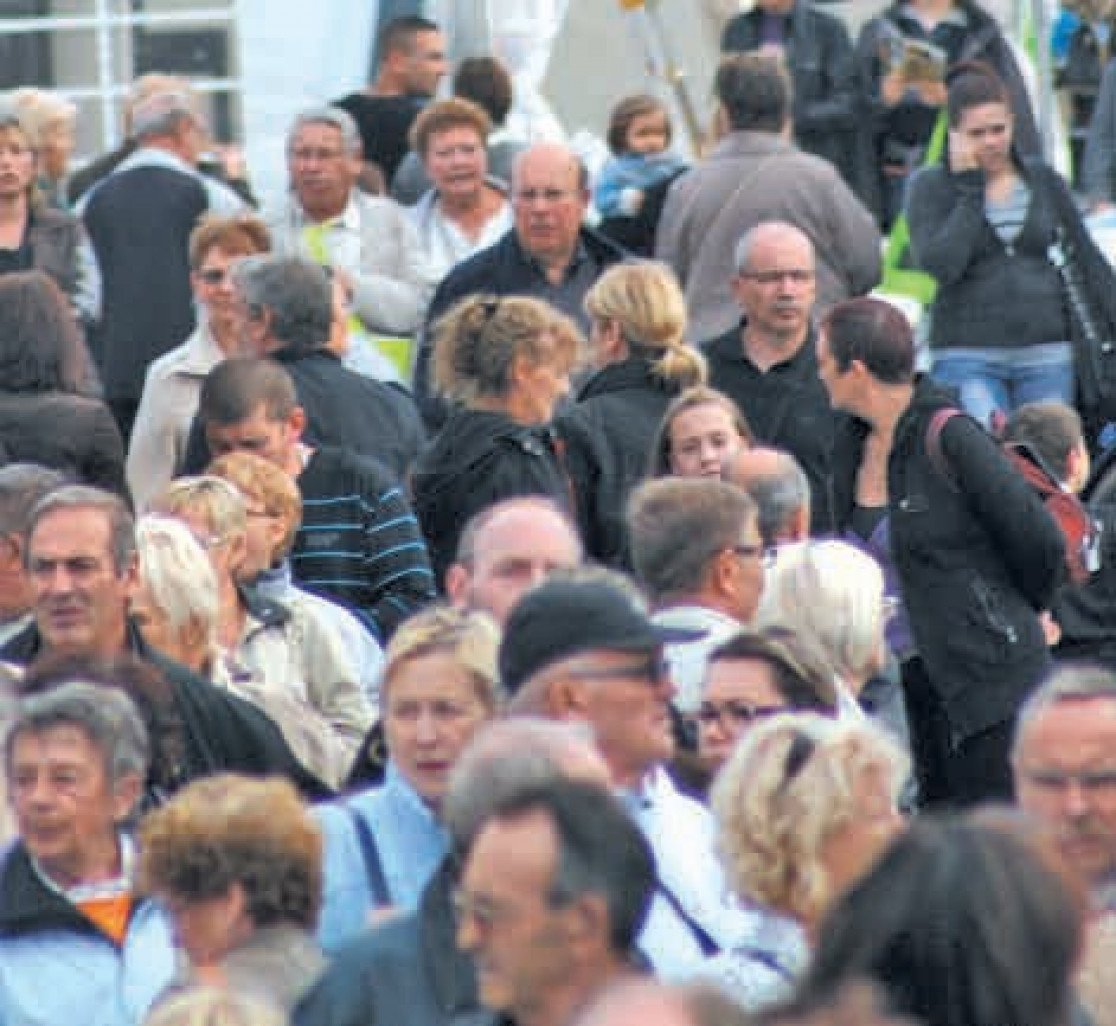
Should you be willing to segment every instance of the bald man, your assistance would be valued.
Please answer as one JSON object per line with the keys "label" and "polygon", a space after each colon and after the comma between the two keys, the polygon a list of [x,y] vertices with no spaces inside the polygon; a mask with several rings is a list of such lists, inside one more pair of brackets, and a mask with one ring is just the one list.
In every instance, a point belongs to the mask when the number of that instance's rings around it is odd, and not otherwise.
{"label": "bald man", "polygon": [[832,530],[829,499],[833,436],[837,424],[828,394],[818,375],[812,314],[816,297],[816,268],[814,246],[800,229],[783,221],[765,221],[746,231],[738,241],[730,284],[742,315],[740,325],[701,345],[709,366],[709,384],[730,396],[742,411],[760,443],[785,450],[794,456],[809,479],[812,500],[811,532],[824,534]]}
{"label": "bald man", "polygon": [[579,158],[564,145],[540,142],[518,155],[511,178],[514,225],[497,243],[455,266],[439,285],[429,307],[424,341],[416,373],[415,390],[429,425],[436,428],[444,418],[442,404],[430,396],[427,367],[432,343],[431,327],[454,303],[471,294],[522,295],[543,299],[588,328],[583,302],[587,292],[605,270],[625,257],[617,246],[582,223],[589,204],[588,176]]}

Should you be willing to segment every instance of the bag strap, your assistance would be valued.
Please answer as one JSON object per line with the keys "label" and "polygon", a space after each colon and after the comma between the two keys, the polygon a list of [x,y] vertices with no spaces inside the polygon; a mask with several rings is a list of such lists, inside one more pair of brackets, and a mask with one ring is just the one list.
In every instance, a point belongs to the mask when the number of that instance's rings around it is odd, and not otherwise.
{"label": "bag strap", "polygon": [[341,807],[349,817],[357,837],[374,907],[381,908],[392,904],[382,861],[374,835],[367,821],[357,808],[349,803],[342,803]]}
{"label": "bag strap", "polygon": [[932,416],[925,436],[925,446],[927,455],[934,469],[949,485],[955,493],[959,488],[956,476],[942,448],[941,436],[946,424],[955,417],[961,415],[961,410],[950,407],[937,410]]}
{"label": "bag strap", "polygon": [[661,895],[672,910],[690,932],[704,957],[708,958],[716,955],[721,951],[721,947],[704,926],[700,923],[686,910],[677,896],[661,878],[657,878],[655,884],[655,890]]}

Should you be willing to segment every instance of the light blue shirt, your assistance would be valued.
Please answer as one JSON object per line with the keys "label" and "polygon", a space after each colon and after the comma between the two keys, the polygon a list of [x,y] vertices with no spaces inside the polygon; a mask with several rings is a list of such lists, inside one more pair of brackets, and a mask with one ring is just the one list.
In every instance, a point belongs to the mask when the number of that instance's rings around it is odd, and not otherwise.
{"label": "light blue shirt", "polygon": [[393,909],[408,911],[416,909],[423,889],[447,853],[449,845],[448,833],[429,807],[389,761],[384,785],[346,800],[317,806],[314,811],[323,835],[324,853],[323,903],[317,936],[324,950],[331,954],[369,926],[373,900],[359,837],[346,806],[353,809],[368,823],[379,852]]}

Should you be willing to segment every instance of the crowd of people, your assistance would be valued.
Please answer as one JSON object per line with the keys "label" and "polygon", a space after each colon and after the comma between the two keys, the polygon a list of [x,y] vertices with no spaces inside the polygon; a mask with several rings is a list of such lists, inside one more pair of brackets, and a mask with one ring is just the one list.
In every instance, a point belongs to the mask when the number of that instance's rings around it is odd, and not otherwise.
{"label": "crowd of people", "polygon": [[[380,72],[366,90],[300,113],[287,130],[288,191],[280,209],[258,214],[243,168],[203,166],[206,128],[187,81],[146,75],[128,98],[126,144],[67,178],[74,109],[24,89],[0,113],[0,708],[4,759],[0,868],[0,1022],[7,1026],[182,1026],[186,1024],[663,1026],[1108,1026],[1116,1017],[1116,513],[1103,362],[1082,402],[1082,348],[1116,318],[1116,284],[1061,177],[1037,157],[1021,77],[993,20],[970,0],[911,0],[869,22],[855,51],[840,23],[801,0],[766,0],[728,22],[716,84],[719,141],[691,168],[672,154],[668,109],[650,95],[621,100],[608,139],[615,157],[595,179],[567,145],[505,135],[513,84],[496,60],[473,58],[454,70],[452,98],[434,99],[449,66],[439,26],[420,17],[392,21],[379,39]],[[932,372],[919,373],[916,329],[895,304],[877,296],[884,231],[898,220],[937,291],[926,313]]]}

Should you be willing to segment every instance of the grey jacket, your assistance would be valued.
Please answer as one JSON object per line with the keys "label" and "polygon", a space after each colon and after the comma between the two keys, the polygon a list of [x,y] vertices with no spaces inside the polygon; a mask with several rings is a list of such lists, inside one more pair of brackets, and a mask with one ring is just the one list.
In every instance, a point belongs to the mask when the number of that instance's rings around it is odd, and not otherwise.
{"label": "grey jacket", "polygon": [[866,293],[880,278],[880,238],[873,218],[829,162],[803,152],[772,132],[732,132],[716,146],[707,159],[680,177],[671,188],[660,220],[656,243],[656,257],[669,263],[680,277],[691,314],[690,336],[698,341],[721,335],[738,324],[741,310],[731,291],[735,250],[742,233],[763,221],[782,220],[798,226],[813,242],[817,260],[817,301],[820,310],[846,298]]}
{"label": "grey jacket", "polygon": [[[417,330],[435,283],[427,267],[415,228],[403,208],[390,199],[368,196],[354,191],[335,231],[342,237],[331,233],[329,262],[350,274],[354,279],[353,311],[370,334],[410,336]],[[309,223],[296,200],[292,196],[269,222],[275,251],[280,254],[310,256],[301,235],[303,226]]]}

